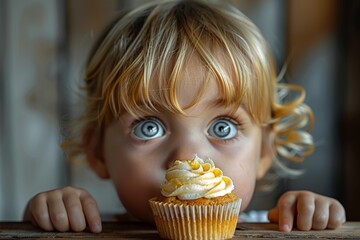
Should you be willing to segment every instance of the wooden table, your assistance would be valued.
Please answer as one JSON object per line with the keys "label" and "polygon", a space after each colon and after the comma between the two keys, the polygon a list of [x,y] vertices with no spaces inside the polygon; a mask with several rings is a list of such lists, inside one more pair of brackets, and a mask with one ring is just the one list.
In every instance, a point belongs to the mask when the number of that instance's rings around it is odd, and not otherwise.
{"label": "wooden table", "polygon": [[[80,233],[68,232],[63,233],[55,232],[45,232],[37,228],[26,222],[0,222],[0,239],[29,238],[41,239],[48,238],[64,238],[68,239],[91,238],[106,238],[129,239],[159,239],[159,235],[154,227],[142,223],[126,222],[128,223],[108,222],[103,222],[103,231],[99,234],[95,234],[85,231]],[[348,222],[340,228],[336,230],[310,231],[299,231],[295,230],[289,233],[278,232],[276,224],[264,223],[239,223],[234,235],[234,239],[245,238],[309,238],[313,239],[317,238],[330,239],[360,239],[360,222]]]}

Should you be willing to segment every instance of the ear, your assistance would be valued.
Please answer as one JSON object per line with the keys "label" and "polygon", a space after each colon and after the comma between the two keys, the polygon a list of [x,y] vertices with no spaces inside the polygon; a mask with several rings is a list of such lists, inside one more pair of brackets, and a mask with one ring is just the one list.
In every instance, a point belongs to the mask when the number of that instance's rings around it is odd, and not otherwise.
{"label": "ear", "polygon": [[260,161],[259,161],[257,170],[256,179],[259,180],[267,173],[271,166],[273,161],[274,156],[274,133],[270,131],[271,130],[267,128],[263,128],[262,133],[262,141],[261,152]]}
{"label": "ear", "polygon": [[107,169],[103,155],[102,138],[101,134],[97,130],[93,128],[89,128],[85,133],[84,136],[83,141],[85,149],[86,160],[89,165],[91,168],[100,178],[107,179],[109,178],[109,174]]}

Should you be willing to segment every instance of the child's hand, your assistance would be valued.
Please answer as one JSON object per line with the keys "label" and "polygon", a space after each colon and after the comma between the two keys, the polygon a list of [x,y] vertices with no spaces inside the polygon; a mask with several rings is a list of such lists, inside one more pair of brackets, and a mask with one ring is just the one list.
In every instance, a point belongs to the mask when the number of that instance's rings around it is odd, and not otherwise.
{"label": "child's hand", "polygon": [[270,222],[279,223],[279,231],[290,232],[294,224],[298,229],[307,231],[312,229],[319,230],[328,228],[333,229],[342,225],[346,220],[344,208],[337,200],[307,191],[291,191],[283,194],[278,201],[277,206],[269,211],[268,216]]}
{"label": "child's hand", "polygon": [[33,197],[28,204],[24,216],[24,220],[30,220],[41,228],[46,231],[51,231],[56,230],[61,232],[70,230],[75,231],[83,231],[86,227],[86,223],[88,224],[90,231],[96,233],[101,232],[102,228],[100,215],[95,201],[87,191],[81,189],[70,187],[65,187],[46,192],[40,193]]}

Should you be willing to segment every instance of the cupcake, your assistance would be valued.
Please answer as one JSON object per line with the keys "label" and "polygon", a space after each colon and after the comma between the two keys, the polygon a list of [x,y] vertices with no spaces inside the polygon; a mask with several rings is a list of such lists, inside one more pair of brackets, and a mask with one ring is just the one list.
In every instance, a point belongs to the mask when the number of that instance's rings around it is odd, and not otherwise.
{"label": "cupcake", "polygon": [[215,167],[214,163],[211,159],[203,160],[196,156],[191,160],[179,160],[175,161],[173,166],[167,171],[165,181],[161,186],[161,192],[162,196],[153,198],[149,200],[150,205],[154,215],[154,219],[161,238],[172,239],[226,239],[232,237],[235,231],[241,204],[241,200],[233,193],[234,187],[231,179],[223,175],[220,169]]}

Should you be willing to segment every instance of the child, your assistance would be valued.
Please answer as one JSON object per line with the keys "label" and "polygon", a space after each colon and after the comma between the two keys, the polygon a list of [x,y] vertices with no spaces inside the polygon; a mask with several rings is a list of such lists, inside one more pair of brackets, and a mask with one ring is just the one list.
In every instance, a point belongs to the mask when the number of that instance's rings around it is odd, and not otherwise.
{"label": "child", "polygon": [[[81,139],[74,139],[68,148],[70,154],[83,154],[91,167],[100,178],[110,178],[113,182],[120,199],[129,214],[138,219],[149,222],[154,221],[147,201],[158,194],[167,168],[177,159],[191,159],[196,154],[202,158],[211,158],[234,182],[236,194],[242,198],[242,210],[246,209],[253,195],[256,181],[263,178],[272,165],[286,167],[275,159],[282,156],[298,162],[313,151],[312,137],[303,128],[312,124],[312,111],[303,103],[304,93],[301,88],[277,83],[274,63],[266,43],[256,27],[241,13],[235,8],[221,6],[198,0],[174,0],[143,6],[124,15],[114,22],[99,41],[89,59],[85,78],[86,106],[82,120]],[[28,204],[25,214],[25,220],[31,220],[45,231],[83,231],[87,224],[92,232],[101,232],[101,219],[94,199],[85,190],[71,187],[65,187],[36,195]],[[336,200],[307,191],[295,191],[283,194],[275,208],[269,211],[269,220],[279,224],[280,231],[290,231],[294,226],[302,230],[336,228],[345,222],[345,212],[341,204]],[[293,101],[284,102],[281,95],[285,91],[299,91],[300,95]]]}

